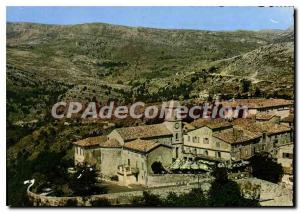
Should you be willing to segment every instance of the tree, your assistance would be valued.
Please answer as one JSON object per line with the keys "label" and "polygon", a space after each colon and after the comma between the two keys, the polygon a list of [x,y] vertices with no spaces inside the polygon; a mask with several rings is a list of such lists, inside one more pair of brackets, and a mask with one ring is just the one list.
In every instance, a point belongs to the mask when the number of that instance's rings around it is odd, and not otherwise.
{"label": "tree", "polygon": [[82,167],[84,168],[79,168],[79,169],[76,174],[73,175],[70,180],[70,184],[71,188],[74,192],[75,195],[84,196],[89,196],[87,195],[106,193],[106,189],[103,187],[97,186],[97,174],[95,168],[89,167]]}
{"label": "tree", "polygon": [[158,195],[155,195],[150,193],[144,190],[143,195],[141,198],[135,198],[132,203],[133,206],[143,206],[154,207],[158,207],[163,205],[162,201]]}
{"label": "tree", "polygon": [[282,166],[275,161],[274,160],[270,155],[269,153],[260,153],[262,154],[254,155],[250,160],[250,165],[252,169],[252,175],[255,177],[275,183],[277,183],[282,180],[281,179],[283,175],[283,170]]}
{"label": "tree", "polygon": [[109,200],[107,199],[100,199],[96,200],[93,200],[91,203],[92,206],[95,207],[100,207],[111,206],[111,204]]}
{"label": "tree", "polygon": [[242,88],[242,92],[249,92],[251,84],[251,81],[244,79],[242,81],[241,79]]}
{"label": "tree", "polygon": [[221,168],[215,167],[213,173],[212,173],[215,178],[208,193],[208,201],[209,206],[216,207],[241,207],[258,206],[258,201],[253,199],[247,199],[242,196],[239,185],[235,182],[231,180],[228,179],[227,171],[226,168]]}
{"label": "tree", "polygon": [[143,193],[143,197],[134,200],[133,205],[136,206],[164,207],[220,207],[224,206],[231,207],[250,207],[259,206],[258,200],[252,199],[247,199],[242,196],[239,185],[235,182],[228,179],[227,174],[227,170],[224,168],[215,168],[212,174],[216,178],[212,183],[211,187],[207,193],[204,193],[201,188],[196,188],[191,191],[187,193],[179,194],[173,193],[175,192],[170,192],[166,198],[161,198],[160,196],[156,195],[146,192]]}
{"label": "tree", "polygon": [[255,89],[254,96],[257,97],[261,97],[262,93],[260,89],[261,88],[256,87]]}

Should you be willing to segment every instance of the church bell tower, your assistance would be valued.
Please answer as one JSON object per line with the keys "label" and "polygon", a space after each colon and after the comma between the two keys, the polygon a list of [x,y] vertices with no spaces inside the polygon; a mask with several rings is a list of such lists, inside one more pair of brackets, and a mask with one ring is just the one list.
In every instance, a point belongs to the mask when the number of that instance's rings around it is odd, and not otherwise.
{"label": "church bell tower", "polygon": [[173,100],[168,102],[164,109],[165,109],[165,121],[164,123],[167,127],[173,134],[172,140],[171,144],[173,148],[173,158],[178,158],[182,151],[183,136],[182,123],[181,117],[178,116],[178,112],[177,110],[180,106],[179,102]]}

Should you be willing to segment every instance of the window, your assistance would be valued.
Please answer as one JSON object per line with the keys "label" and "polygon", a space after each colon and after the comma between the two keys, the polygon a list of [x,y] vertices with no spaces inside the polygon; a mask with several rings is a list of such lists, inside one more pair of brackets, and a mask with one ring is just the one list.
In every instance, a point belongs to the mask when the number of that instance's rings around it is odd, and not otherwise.
{"label": "window", "polygon": [[216,147],[219,148],[220,148],[220,142],[216,142]]}
{"label": "window", "polygon": [[193,137],[193,142],[195,143],[197,138],[198,137]]}
{"label": "window", "polygon": [[216,156],[217,158],[221,158],[221,152],[215,152],[217,153]]}
{"label": "window", "polygon": [[175,135],[175,139],[178,140],[179,136],[177,132]]}
{"label": "window", "polygon": [[248,150],[246,149],[245,151],[245,155],[248,155]]}
{"label": "window", "polygon": [[190,136],[188,136],[188,142],[190,142]]}
{"label": "window", "polygon": [[203,143],[205,144],[209,144],[209,139],[207,138],[203,138]]}
{"label": "window", "polygon": [[193,154],[197,154],[197,149],[195,147],[193,150]]}
{"label": "window", "polygon": [[284,158],[293,159],[293,154],[291,153],[283,153],[282,157]]}
{"label": "window", "polygon": [[128,166],[130,166],[130,159],[128,159]]}
{"label": "window", "polygon": [[207,156],[208,156],[208,151],[206,149],[204,154]]}

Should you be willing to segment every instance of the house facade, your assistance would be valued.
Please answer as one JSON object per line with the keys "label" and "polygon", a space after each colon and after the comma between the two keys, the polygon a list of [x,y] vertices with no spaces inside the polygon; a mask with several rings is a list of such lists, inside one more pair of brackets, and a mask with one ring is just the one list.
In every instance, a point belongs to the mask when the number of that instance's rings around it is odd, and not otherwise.
{"label": "house facade", "polygon": [[147,177],[154,174],[152,166],[155,162],[160,163],[168,172],[172,164],[179,161],[188,162],[194,162],[198,160],[213,162],[218,162],[230,166],[235,163],[247,160],[255,154],[262,152],[269,152],[275,157],[278,153],[280,146],[292,143],[293,139],[292,129],[288,126],[280,124],[277,120],[276,116],[266,116],[257,118],[240,119],[236,119],[232,121],[228,121],[224,119],[197,119],[190,123],[185,123],[178,119],[171,109],[170,116],[166,117],[164,123],[149,125],[120,128],[114,129],[109,135],[88,138],[74,142],[75,154],[75,165],[82,165],[87,164],[95,166],[103,178],[112,179],[117,179],[121,185],[138,184],[147,185]]}

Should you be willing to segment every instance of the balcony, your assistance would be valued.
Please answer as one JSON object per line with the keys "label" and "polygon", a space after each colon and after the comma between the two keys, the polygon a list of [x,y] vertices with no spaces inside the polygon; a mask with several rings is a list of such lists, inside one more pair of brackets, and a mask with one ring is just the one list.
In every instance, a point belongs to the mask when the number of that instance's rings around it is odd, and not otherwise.
{"label": "balcony", "polygon": [[125,176],[135,175],[139,173],[139,169],[137,168],[131,167],[127,165],[122,165],[118,166],[118,174],[123,176],[127,175]]}

